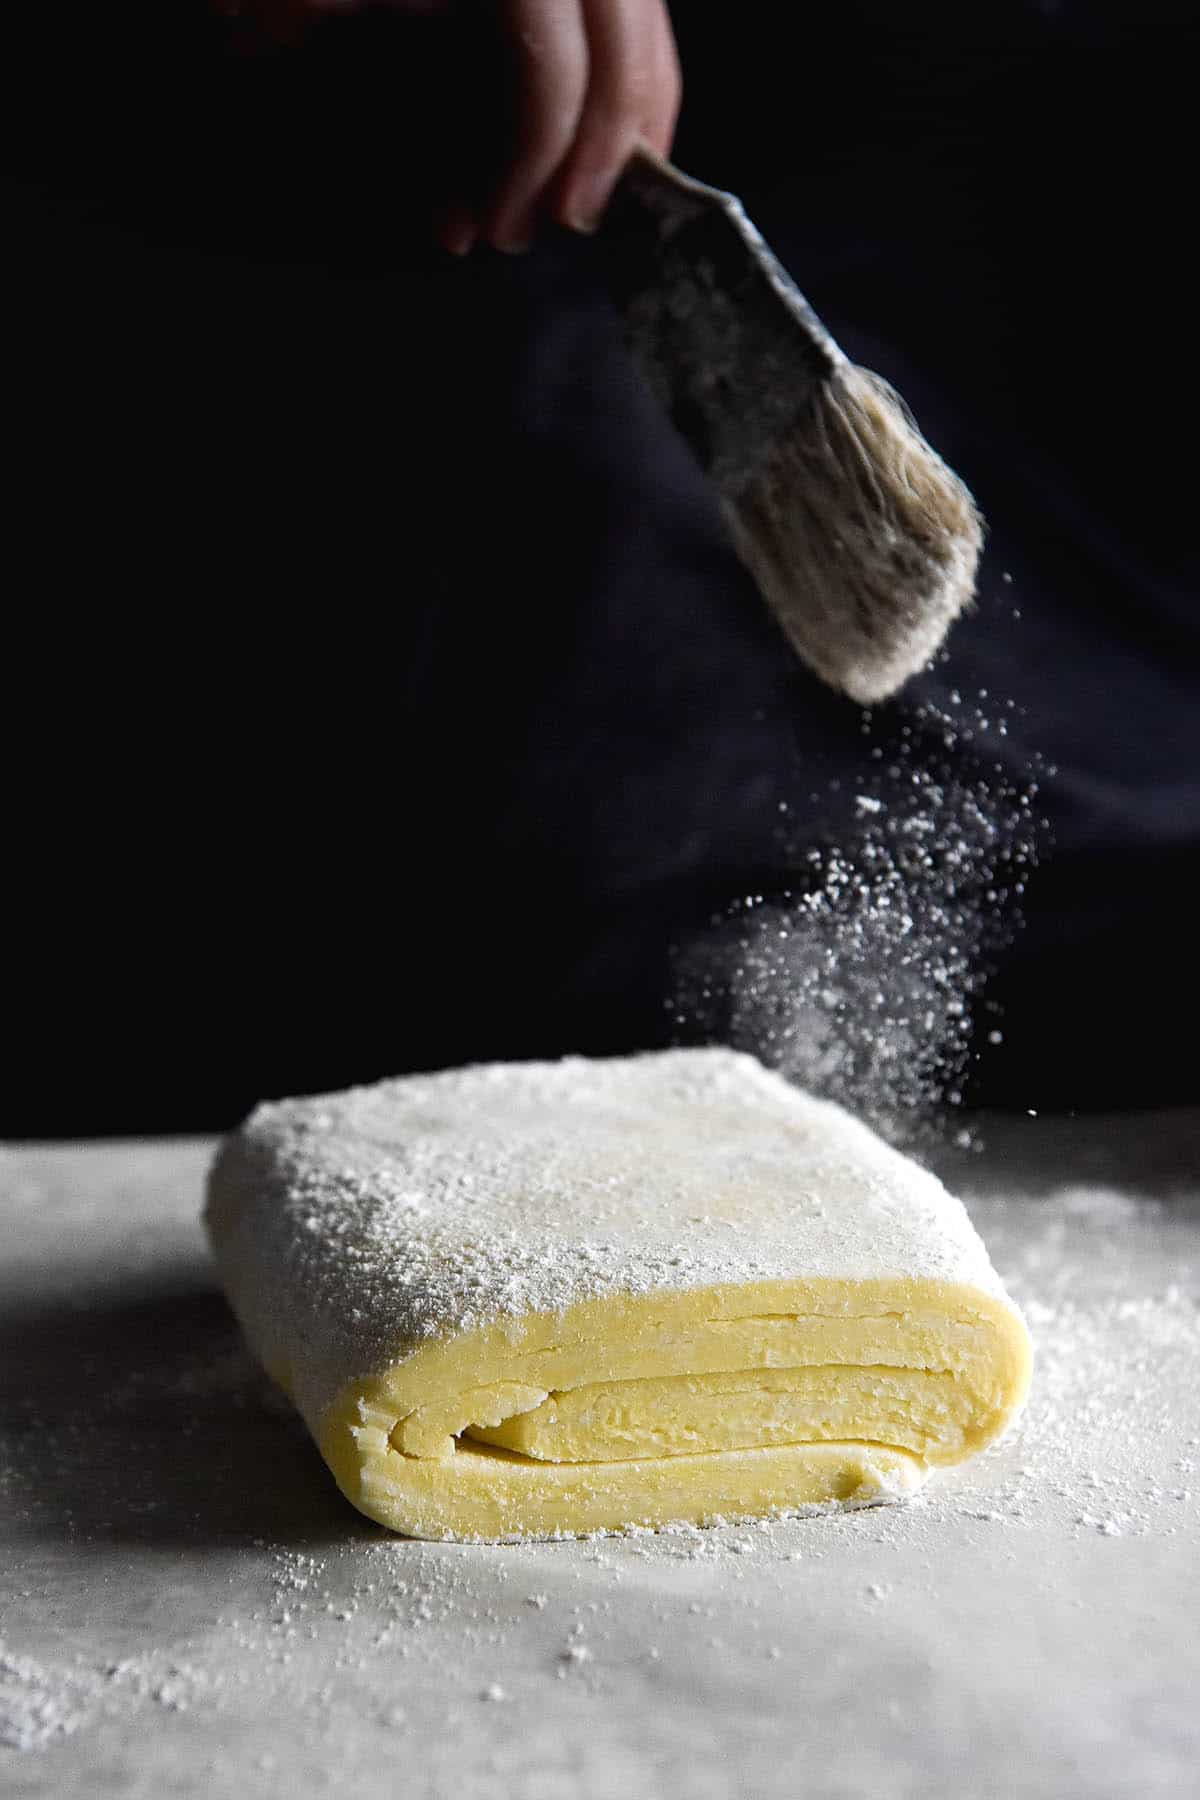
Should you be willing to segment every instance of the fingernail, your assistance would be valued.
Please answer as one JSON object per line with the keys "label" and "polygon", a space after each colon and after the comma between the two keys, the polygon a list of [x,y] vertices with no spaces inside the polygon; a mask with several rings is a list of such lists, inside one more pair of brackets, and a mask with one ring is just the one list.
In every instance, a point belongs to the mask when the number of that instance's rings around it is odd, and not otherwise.
{"label": "fingernail", "polygon": [[455,257],[464,257],[473,249],[478,237],[478,229],[474,221],[466,216],[455,215],[441,223],[439,230],[439,241],[446,252]]}
{"label": "fingernail", "polygon": [[527,231],[511,229],[493,234],[491,241],[496,250],[507,255],[518,255],[526,253],[532,245],[532,235]]}
{"label": "fingernail", "polygon": [[594,234],[598,230],[614,184],[610,176],[606,175],[582,184],[570,198],[565,213],[565,220],[570,229],[586,235]]}

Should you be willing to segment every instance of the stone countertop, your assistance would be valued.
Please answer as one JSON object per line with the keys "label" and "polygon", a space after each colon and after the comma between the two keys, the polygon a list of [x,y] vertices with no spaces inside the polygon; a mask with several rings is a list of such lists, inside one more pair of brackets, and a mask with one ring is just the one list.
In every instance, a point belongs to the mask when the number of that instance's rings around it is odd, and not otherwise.
{"label": "stone countertop", "polygon": [[250,1365],[212,1275],[197,1218],[210,1141],[156,1140],[7,1148],[0,1161],[0,1786],[11,1796],[300,1796],[354,1792],[357,1800],[672,1800],[1036,1796],[1064,1800],[1191,1795],[1200,1763],[1200,1114],[994,1123],[984,1153],[943,1159],[1033,1328],[1039,1356],[1031,1404],[1016,1431],[967,1470],[938,1478],[918,1503],[834,1517],[544,1545],[435,1545],[390,1538],[343,1502],[301,1426]]}

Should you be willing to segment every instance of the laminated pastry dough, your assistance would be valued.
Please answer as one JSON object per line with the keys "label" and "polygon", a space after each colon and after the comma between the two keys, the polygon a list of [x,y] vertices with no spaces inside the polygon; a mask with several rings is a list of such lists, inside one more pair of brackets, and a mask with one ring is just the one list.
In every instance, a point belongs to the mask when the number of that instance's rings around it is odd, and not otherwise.
{"label": "laminated pastry dough", "polygon": [[373,1520],[416,1537],[514,1538],[734,1517],[900,1496],[991,1442],[1021,1405],[1030,1375],[1030,1341],[961,1205],[938,1181],[837,1106],[807,1096],[745,1054],[706,1048],[611,1059],[479,1066],[262,1106],[223,1146],[211,1175],[206,1220],[226,1291],[256,1355],[296,1404],[345,1496]]}

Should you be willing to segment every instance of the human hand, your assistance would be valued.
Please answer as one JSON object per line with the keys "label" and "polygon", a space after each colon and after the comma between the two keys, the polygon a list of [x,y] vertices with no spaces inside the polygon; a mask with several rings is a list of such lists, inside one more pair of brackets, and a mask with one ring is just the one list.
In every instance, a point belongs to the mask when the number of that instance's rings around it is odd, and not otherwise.
{"label": "human hand", "polygon": [[491,167],[471,200],[456,199],[440,209],[437,238],[451,253],[463,255],[481,240],[510,253],[528,248],[540,220],[549,219],[581,232],[595,229],[630,152],[642,141],[664,156],[669,152],[681,98],[681,74],[666,0],[215,0],[220,7],[265,41],[280,43],[301,39],[319,18],[365,11],[373,5],[418,16],[452,12],[458,24],[487,26],[478,41],[508,49],[509,69],[496,69],[496,82],[513,82],[515,135],[498,172]]}
{"label": "human hand", "polygon": [[500,14],[515,61],[517,138],[511,158],[483,209],[455,208],[444,217],[439,234],[445,249],[463,255],[480,237],[499,250],[517,252],[527,248],[542,216],[581,232],[595,229],[629,155],[640,141],[665,156],[670,150],[681,98],[681,75],[666,0],[501,0]]}

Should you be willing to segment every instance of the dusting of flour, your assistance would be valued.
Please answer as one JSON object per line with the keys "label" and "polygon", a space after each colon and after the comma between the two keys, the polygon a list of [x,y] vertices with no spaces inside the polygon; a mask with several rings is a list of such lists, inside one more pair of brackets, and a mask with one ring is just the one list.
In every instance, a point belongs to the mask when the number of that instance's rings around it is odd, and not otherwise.
{"label": "dusting of flour", "polygon": [[745,893],[676,947],[669,1010],[678,1042],[722,1041],[753,1053],[799,1086],[842,1103],[896,1141],[918,1146],[936,1137],[935,1115],[959,1104],[980,1032],[995,1046],[1004,1034],[985,997],[985,981],[996,952],[1019,928],[1022,899],[1046,829],[1036,810],[1040,764],[1015,775],[1003,755],[1013,703],[951,690],[945,705],[920,703],[882,737],[865,714],[863,761],[848,792],[839,778],[794,804],[782,803],[776,850],[777,867],[791,872],[774,891]]}
{"label": "dusting of flour", "polygon": [[983,1245],[959,1202],[937,1180],[836,1105],[807,1096],[745,1054],[713,1047],[608,1059],[484,1065],[263,1107],[225,1144],[210,1183],[209,1227],[227,1291],[266,1367],[286,1367],[302,1411],[315,1419],[347,1382],[385,1370],[431,1335],[463,1331],[499,1318],[561,1312],[586,1299],[797,1279],[929,1279],[1001,1291]]}

